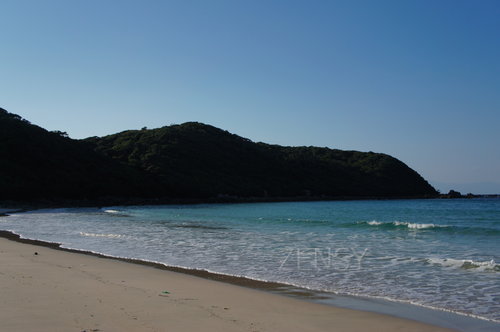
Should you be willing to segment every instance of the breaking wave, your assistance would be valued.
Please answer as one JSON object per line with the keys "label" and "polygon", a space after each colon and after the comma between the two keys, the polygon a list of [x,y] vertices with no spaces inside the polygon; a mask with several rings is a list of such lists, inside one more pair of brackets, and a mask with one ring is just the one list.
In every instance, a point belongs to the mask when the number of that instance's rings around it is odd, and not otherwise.
{"label": "breaking wave", "polygon": [[106,209],[104,210],[103,211],[103,212],[108,213],[115,214],[119,214],[120,212],[121,211],[110,209]]}
{"label": "breaking wave", "polygon": [[439,265],[445,267],[466,269],[467,270],[481,271],[500,272],[500,264],[497,264],[493,259],[489,261],[460,260],[459,259],[443,258],[429,258],[425,260],[430,264]]}
{"label": "breaking wave", "polygon": [[500,229],[481,227],[465,226],[445,225],[430,223],[416,223],[400,221],[387,222],[383,222],[375,220],[370,221],[360,221],[354,225],[359,226],[374,227],[382,229],[392,229],[397,230],[397,229],[420,230],[437,231],[454,233],[458,233],[470,235],[493,235],[497,236],[500,235]]}
{"label": "breaking wave", "polygon": [[374,220],[373,221],[363,222],[361,222],[361,224],[365,224],[371,226],[379,226],[391,228],[403,228],[401,227],[412,229],[421,229],[442,228],[446,228],[451,226],[434,224],[430,223],[414,223],[398,221],[390,222],[382,222]]}
{"label": "breaking wave", "polygon": [[118,217],[130,217],[130,215],[122,211],[117,210],[113,209],[102,209],[102,212],[111,216]]}

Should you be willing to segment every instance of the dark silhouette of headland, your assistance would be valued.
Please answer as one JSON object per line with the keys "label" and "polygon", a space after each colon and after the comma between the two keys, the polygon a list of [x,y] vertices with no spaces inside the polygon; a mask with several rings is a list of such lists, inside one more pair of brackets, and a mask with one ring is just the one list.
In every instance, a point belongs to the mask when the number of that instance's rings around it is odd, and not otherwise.
{"label": "dark silhouette of headland", "polygon": [[92,137],[82,140],[71,139],[64,131],[50,132],[0,108],[0,200],[14,202],[33,202],[67,204],[143,204],[189,202],[223,202],[344,199],[437,197],[437,191],[416,172],[399,160],[381,153],[350,151],[316,147],[288,147],[255,142],[209,125],[193,122],[153,129],[129,130],[103,137]]}

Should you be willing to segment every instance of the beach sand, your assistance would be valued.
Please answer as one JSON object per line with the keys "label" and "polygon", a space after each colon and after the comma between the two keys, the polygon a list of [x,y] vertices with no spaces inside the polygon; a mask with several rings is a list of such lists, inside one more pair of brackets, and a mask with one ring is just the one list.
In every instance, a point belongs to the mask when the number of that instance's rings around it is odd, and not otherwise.
{"label": "beach sand", "polygon": [[104,332],[115,331],[446,331],[450,330],[390,316],[329,306],[194,276],[116,260],[63,251],[35,245],[20,243],[0,237],[0,331],[100,331]]}

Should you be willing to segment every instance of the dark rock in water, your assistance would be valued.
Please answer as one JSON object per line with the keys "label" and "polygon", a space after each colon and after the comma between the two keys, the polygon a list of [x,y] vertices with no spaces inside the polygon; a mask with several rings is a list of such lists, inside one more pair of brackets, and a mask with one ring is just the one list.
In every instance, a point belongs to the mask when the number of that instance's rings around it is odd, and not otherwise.
{"label": "dark rock in water", "polygon": [[439,197],[443,198],[463,198],[464,196],[459,192],[454,190],[450,190],[447,194],[444,194]]}
{"label": "dark rock in water", "polygon": [[462,194],[460,192],[452,190],[450,190],[448,194],[449,197],[454,198],[461,198],[462,196]]}

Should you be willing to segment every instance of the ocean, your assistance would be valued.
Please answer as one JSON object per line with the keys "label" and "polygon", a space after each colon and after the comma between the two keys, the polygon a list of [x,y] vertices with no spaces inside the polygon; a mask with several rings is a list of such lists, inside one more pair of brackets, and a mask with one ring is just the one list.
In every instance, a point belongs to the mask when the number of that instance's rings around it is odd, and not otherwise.
{"label": "ocean", "polygon": [[125,206],[90,208],[71,208],[29,211],[0,218],[0,229],[12,231],[26,238],[61,243],[63,247],[95,252],[111,256],[132,258],[192,269],[199,269],[217,273],[282,283],[338,296],[349,296],[394,301],[471,316],[500,324],[500,199],[455,199],[344,201],[143,206]]}

